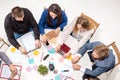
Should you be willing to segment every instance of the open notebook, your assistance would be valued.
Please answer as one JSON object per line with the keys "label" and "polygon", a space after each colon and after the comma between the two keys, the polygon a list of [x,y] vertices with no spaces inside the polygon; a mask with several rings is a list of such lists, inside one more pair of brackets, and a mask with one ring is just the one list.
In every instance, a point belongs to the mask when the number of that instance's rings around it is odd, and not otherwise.
{"label": "open notebook", "polygon": [[[11,73],[11,72],[7,64],[2,64],[0,74],[0,78],[4,79],[8,79],[10,77]],[[21,70],[22,70],[22,66],[18,65],[13,65],[17,68],[18,72],[17,74],[14,78],[14,80],[20,80]]]}
{"label": "open notebook", "polygon": [[24,47],[27,51],[28,52],[35,50],[35,43],[34,34],[32,33],[28,33],[24,34],[21,38],[21,39],[23,43]]}

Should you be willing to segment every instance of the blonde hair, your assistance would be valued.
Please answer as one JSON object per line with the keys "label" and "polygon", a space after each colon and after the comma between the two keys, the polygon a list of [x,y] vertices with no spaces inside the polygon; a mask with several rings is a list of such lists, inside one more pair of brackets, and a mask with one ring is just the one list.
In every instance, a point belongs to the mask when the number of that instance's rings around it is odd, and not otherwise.
{"label": "blonde hair", "polygon": [[92,27],[90,25],[89,20],[83,17],[78,17],[78,18],[74,27],[73,32],[73,33],[77,33],[78,31],[77,24],[81,24],[82,27],[88,30],[92,29]]}

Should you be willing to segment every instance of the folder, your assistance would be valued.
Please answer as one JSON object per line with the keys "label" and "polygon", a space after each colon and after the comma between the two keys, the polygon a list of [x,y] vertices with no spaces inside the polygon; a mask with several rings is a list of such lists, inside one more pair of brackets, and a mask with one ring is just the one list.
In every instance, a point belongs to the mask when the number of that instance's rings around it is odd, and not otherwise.
{"label": "folder", "polygon": [[[0,78],[3,79],[8,79],[10,77],[11,73],[11,72],[7,64],[2,64],[0,74]],[[23,66],[17,65],[12,65],[15,66],[17,68],[18,72],[17,74],[14,78],[14,80],[20,80],[21,73],[22,67]]]}
{"label": "folder", "polygon": [[60,49],[59,53],[64,54],[69,52],[71,48],[67,45],[64,43],[63,44]]}

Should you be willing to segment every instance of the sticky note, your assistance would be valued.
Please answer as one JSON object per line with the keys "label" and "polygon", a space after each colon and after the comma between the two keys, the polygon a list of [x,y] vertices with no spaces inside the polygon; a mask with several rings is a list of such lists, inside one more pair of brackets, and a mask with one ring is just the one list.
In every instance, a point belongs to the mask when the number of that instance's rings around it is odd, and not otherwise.
{"label": "sticky note", "polygon": [[33,58],[29,58],[29,60],[28,58],[29,64],[33,64],[34,63],[34,59]]}
{"label": "sticky note", "polygon": [[36,70],[38,69],[38,66],[37,65],[33,65],[33,69]]}
{"label": "sticky note", "polygon": [[47,49],[50,50],[52,49],[52,46],[48,46]]}
{"label": "sticky note", "polygon": [[32,69],[29,65],[26,69],[26,71],[31,72],[32,70]]}
{"label": "sticky note", "polygon": [[63,58],[59,58],[59,62],[62,63],[64,62],[64,59]]}
{"label": "sticky note", "polygon": [[71,56],[67,57],[68,60],[72,60],[72,56],[70,55]]}
{"label": "sticky note", "polygon": [[13,47],[9,50],[13,53],[16,52],[16,48],[14,47]]}
{"label": "sticky note", "polygon": [[36,50],[32,53],[37,56],[39,53],[39,52],[40,51]]}
{"label": "sticky note", "polygon": [[55,49],[53,47],[50,51],[49,49],[48,51],[50,54],[54,54],[55,53]]}
{"label": "sticky note", "polygon": [[58,74],[56,77],[55,75],[55,80],[61,80],[61,78]]}

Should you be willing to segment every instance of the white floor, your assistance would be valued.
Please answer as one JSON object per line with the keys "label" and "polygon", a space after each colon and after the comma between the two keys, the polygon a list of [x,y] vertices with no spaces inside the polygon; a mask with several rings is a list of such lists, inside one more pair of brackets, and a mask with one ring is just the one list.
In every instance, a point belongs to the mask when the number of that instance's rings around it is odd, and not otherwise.
{"label": "white floor", "polygon": [[[9,43],[7,39],[6,34],[4,28],[4,21],[5,17],[11,10],[14,6],[18,6],[25,7],[29,9],[30,9],[34,16],[37,22],[38,22],[44,7],[48,7],[48,6],[53,3],[57,3],[62,7],[60,8],[64,9],[68,17],[68,23],[69,23],[75,18],[73,17],[79,16],[82,12],[88,15],[94,19],[98,22],[100,23],[100,25],[97,31],[94,36],[93,35],[92,41],[97,41],[97,40],[101,41],[106,44],[108,44],[114,41],[116,41],[117,45],[119,48],[120,50],[120,37],[118,36],[120,33],[119,26],[120,28],[120,0],[0,0],[0,33],[0,37],[2,37]],[[116,75],[117,75],[114,80],[119,80],[118,74],[120,77],[120,70],[119,70]],[[86,66],[87,65],[87,61],[85,57],[85,59],[86,61],[84,62]],[[78,80],[79,80],[79,76],[75,79]],[[7,49],[1,49],[5,51]],[[118,69],[120,69],[119,67]]]}

